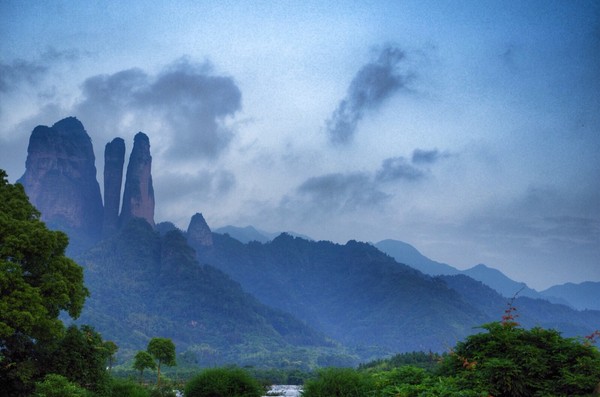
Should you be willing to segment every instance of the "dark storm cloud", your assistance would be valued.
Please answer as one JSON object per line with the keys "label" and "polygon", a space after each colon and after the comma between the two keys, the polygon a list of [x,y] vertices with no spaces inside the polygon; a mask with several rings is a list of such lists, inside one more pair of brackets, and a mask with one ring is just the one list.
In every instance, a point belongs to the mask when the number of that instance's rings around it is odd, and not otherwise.
{"label": "dark storm cloud", "polygon": [[392,157],[384,160],[380,169],[376,172],[375,179],[380,182],[390,182],[400,180],[416,181],[425,177],[425,173],[420,169],[412,165],[403,157]]}
{"label": "dark storm cloud", "polygon": [[209,64],[196,65],[183,58],[169,66],[156,76],[151,76],[140,69],[125,70],[111,75],[94,76],[86,80],[83,85],[84,100],[77,106],[76,113],[96,127],[107,131],[125,123],[132,124],[135,129],[154,121],[160,124],[159,130],[151,132],[170,134],[172,143],[167,153],[171,159],[204,157],[213,158],[219,155],[232,139],[233,134],[223,123],[226,117],[234,115],[241,107],[241,91],[230,77],[214,76]]}
{"label": "dark storm cloud", "polygon": [[375,60],[363,66],[357,73],[350,84],[346,97],[341,101],[329,120],[325,123],[330,141],[335,144],[348,144],[354,136],[357,125],[367,111],[376,109],[388,98],[398,91],[406,86],[409,76],[400,72],[399,67],[400,62],[405,58],[404,52],[397,47],[386,47],[379,54]]}
{"label": "dark storm cloud", "polygon": [[373,206],[381,203],[387,200],[390,196],[379,189],[368,174],[364,173],[350,173],[346,174],[338,173],[333,173],[308,179],[298,187],[297,191],[302,196],[309,199],[310,203],[324,210],[336,210],[340,211],[353,210],[366,206]]}
{"label": "dark storm cloud", "polygon": [[412,163],[417,164],[432,164],[437,162],[438,160],[449,157],[449,154],[440,152],[436,149],[430,150],[415,149],[412,154],[412,158],[411,159]]}

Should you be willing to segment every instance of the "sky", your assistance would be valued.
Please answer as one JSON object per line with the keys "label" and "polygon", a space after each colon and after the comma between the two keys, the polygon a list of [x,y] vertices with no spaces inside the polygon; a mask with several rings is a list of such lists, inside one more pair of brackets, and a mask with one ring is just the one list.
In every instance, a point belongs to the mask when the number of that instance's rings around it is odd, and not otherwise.
{"label": "sky", "polygon": [[128,154],[138,130],[148,134],[151,144],[157,222],[170,221],[185,230],[193,213],[201,211],[211,228],[250,225],[269,232],[290,231],[342,244],[351,239],[375,243],[386,238],[408,242],[430,258],[463,269],[483,263],[539,290],[565,282],[600,281],[600,1],[587,1],[311,1],[22,1],[0,0],[0,164],[13,183],[24,173],[29,135],[37,125],[51,125],[65,117],[76,116],[93,140],[100,187],[102,179],[104,145],[118,136],[126,140]]}

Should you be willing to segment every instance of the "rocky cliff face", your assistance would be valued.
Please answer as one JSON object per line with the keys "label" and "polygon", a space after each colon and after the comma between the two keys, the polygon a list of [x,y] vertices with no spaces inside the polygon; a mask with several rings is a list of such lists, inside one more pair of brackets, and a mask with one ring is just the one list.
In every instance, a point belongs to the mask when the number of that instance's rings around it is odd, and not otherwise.
{"label": "rocky cliff face", "polygon": [[31,201],[42,214],[42,219],[51,227],[66,231],[72,238],[72,244],[93,242],[100,237],[103,217],[103,208],[99,185],[96,178],[95,158],[91,141],[81,122],[72,116],[57,122],[51,127],[39,126],[34,129],[30,138],[25,172],[18,182],[22,183]]}
{"label": "rocky cliff face", "polygon": [[105,162],[104,167],[104,210],[103,235],[108,236],[117,231],[119,224],[119,211],[122,183],[125,152],[125,144],[123,138],[116,138],[111,142],[106,144],[104,155]]}
{"label": "rocky cliff face", "polygon": [[125,225],[130,219],[136,217],[145,219],[148,223],[154,227],[154,211],[155,205],[154,192],[152,183],[151,168],[152,158],[150,154],[150,145],[148,136],[141,132],[135,135],[133,148],[130,157],[127,169],[126,179],[123,197],[123,203],[120,218],[121,225]]}
{"label": "rocky cliff face", "polygon": [[213,246],[212,233],[208,225],[203,217],[201,213],[196,213],[191,219],[190,223],[187,230],[187,238],[188,242],[191,246],[195,248],[200,247],[204,247]]}

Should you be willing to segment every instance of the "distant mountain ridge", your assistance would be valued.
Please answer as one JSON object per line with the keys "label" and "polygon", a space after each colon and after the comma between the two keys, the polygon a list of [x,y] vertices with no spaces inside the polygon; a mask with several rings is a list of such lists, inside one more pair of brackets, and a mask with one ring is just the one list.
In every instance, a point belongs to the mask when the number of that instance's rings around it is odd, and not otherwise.
{"label": "distant mountain ridge", "polygon": [[447,264],[438,262],[430,259],[419,252],[416,248],[409,244],[401,241],[388,239],[389,240],[383,240],[375,244],[377,248],[391,256],[399,262],[410,266],[426,274],[435,276],[438,275],[449,275],[460,274],[459,270]]}
{"label": "distant mountain ridge", "polygon": [[550,301],[555,303],[559,303],[563,301],[568,301],[571,305],[580,310],[600,310],[600,282],[588,282],[590,281],[578,284],[572,283],[568,283],[554,286],[540,292],[540,294]]}
{"label": "distant mountain ridge", "polygon": [[464,274],[489,286],[505,297],[511,297],[517,294],[520,296],[528,296],[534,298],[543,298],[538,292],[530,288],[524,283],[515,281],[509,278],[500,271],[481,264],[462,271],[447,264],[434,261],[421,254],[418,250],[409,244],[400,241],[388,239],[376,243],[375,246],[395,258],[398,262],[407,264],[427,274],[434,275],[451,275]]}
{"label": "distant mountain ridge", "polygon": [[308,240],[312,240],[311,237],[290,231],[280,232],[268,232],[257,229],[251,225],[244,227],[240,227],[229,225],[214,229],[214,233],[226,234],[243,243],[247,243],[254,241],[265,243],[271,241],[283,233],[285,233],[295,237],[299,237]]}
{"label": "distant mountain ridge", "polygon": [[525,283],[512,280],[497,269],[491,268],[483,264],[479,264],[471,268],[462,271],[446,264],[434,261],[421,254],[416,248],[404,242],[389,239],[378,242],[375,246],[395,258],[398,262],[406,264],[430,275],[454,275],[463,274],[481,282],[492,288],[503,296],[509,298],[515,296],[546,300],[561,305],[566,305],[579,310],[600,310],[600,282],[584,282],[579,284],[569,283],[552,287],[540,292],[528,287]]}
{"label": "distant mountain ridge", "polygon": [[209,263],[228,274],[247,291],[269,306],[288,312],[345,345],[363,352],[368,356],[376,345],[382,355],[400,351],[429,350],[440,351],[473,331],[473,327],[490,319],[443,283],[414,269],[400,264],[370,244],[351,241],[344,245],[323,241],[310,241],[284,234],[267,243],[252,242],[245,244],[229,236],[213,233],[214,247],[194,246],[200,263]]}

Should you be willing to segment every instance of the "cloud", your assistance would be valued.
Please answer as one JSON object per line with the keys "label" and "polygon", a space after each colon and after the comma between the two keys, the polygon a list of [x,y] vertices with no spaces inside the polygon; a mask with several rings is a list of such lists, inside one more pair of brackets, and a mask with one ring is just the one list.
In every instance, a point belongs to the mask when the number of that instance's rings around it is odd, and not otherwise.
{"label": "cloud", "polygon": [[417,164],[432,164],[436,162],[441,159],[449,157],[449,153],[440,153],[437,149],[429,150],[415,149],[412,154],[412,160],[411,158],[412,163]]}
{"label": "cloud", "polygon": [[308,199],[310,203],[324,211],[352,211],[365,206],[375,206],[387,200],[390,196],[379,189],[372,179],[369,174],[356,172],[347,174],[337,173],[328,174],[321,176],[309,178],[298,187],[297,192],[303,197]]}
{"label": "cloud", "polygon": [[399,63],[405,58],[404,52],[398,48],[387,46],[379,53],[376,59],[362,67],[357,73],[350,84],[346,97],[341,100],[337,108],[326,122],[326,127],[330,141],[334,144],[348,144],[354,136],[358,123],[363,117],[366,112],[379,108],[385,100],[406,86],[410,76],[399,71]]}
{"label": "cloud", "polygon": [[[46,77],[52,69],[63,63],[72,63],[80,59],[82,55],[87,54],[75,49],[63,50],[58,50],[53,47],[49,47],[45,52],[41,53],[39,57],[31,60],[19,59],[15,59],[9,62],[0,62],[0,103],[0,114],[2,114],[4,102],[7,100],[6,95],[17,91],[25,87],[34,88],[39,88]],[[38,92],[38,96],[48,98],[53,96],[53,90],[44,92],[42,91]]]}
{"label": "cloud", "polygon": [[375,179],[382,182],[390,182],[400,180],[416,181],[424,178],[425,174],[422,170],[408,163],[406,159],[402,157],[392,157],[384,160],[380,169],[376,172]]}
{"label": "cloud", "polygon": [[48,66],[42,64],[36,61],[29,61],[21,59],[16,59],[9,63],[0,63],[0,92],[4,93],[9,92],[17,88],[20,83],[25,82],[30,84],[34,84],[48,71]]}
{"label": "cloud", "polygon": [[209,171],[205,170],[194,174],[169,173],[156,175],[155,179],[160,182],[155,183],[157,194],[160,194],[162,199],[169,202],[176,201],[183,198],[192,198],[199,201],[212,200],[222,198],[232,191],[236,184],[236,178],[232,172],[225,170]]}
{"label": "cloud", "polygon": [[344,212],[378,205],[387,201],[393,195],[383,191],[387,183],[405,180],[412,182],[420,181],[427,176],[426,171],[411,164],[402,156],[384,159],[379,169],[374,172],[362,172],[332,173],[308,178],[296,189],[296,193],[304,200],[301,204],[310,207],[314,207],[322,210]]}
{"label": "cloud", "polygon": [[25,83],[32,85],[39,83],[43,77],[47,74],[51,67],[64,61],[73,62],[77,60],[81,57],[81,52],[74,49],[60,51],[50,46],[46,51],[41,54],[37,59],[30,60],[20,59],[15,59],[8,63],[0,62],[0,92],[4,93],[12,91],[18,88],[20,84]]}
{"label": "cloud", "polygon": [[83,84],[82,89],[84,99],[73,110],[87,123],[101,130],[107,136],[129,130],[133,131],[143,128],[151,135],[160,135],[169,143],[166,153],[170,160],[205,158],[216,158],[228,145],[234,134],[225,124],[227,117],[233,116],[241,107],[241,92],[231,77],[213,75],[210,63],[196,64],[186,59],[180,59],[165,68],[154,77],[139,69],[124,70],[110,75],[99,75],[88,78]]}

